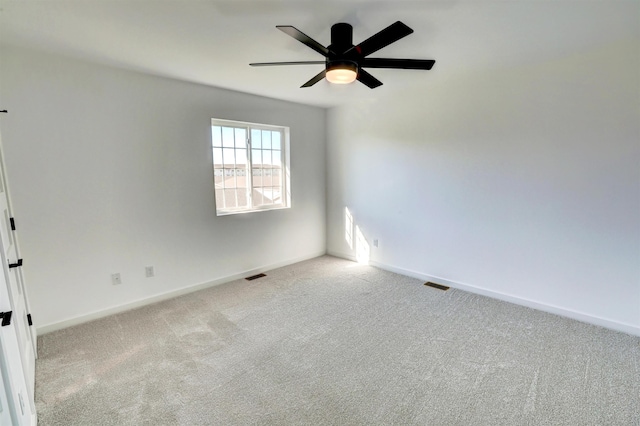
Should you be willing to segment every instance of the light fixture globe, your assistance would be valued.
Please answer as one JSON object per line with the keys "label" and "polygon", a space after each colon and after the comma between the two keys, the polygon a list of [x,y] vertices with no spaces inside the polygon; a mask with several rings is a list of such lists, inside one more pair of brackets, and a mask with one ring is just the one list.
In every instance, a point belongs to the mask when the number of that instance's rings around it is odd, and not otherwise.
{"label": "light fixture globe", "polygon": [[357,63],[350,61],[335,61],[328,63],[326,70],[326,78],[330,83],[339,84],[347,84],[351,83],[356,80],[357,76]]}

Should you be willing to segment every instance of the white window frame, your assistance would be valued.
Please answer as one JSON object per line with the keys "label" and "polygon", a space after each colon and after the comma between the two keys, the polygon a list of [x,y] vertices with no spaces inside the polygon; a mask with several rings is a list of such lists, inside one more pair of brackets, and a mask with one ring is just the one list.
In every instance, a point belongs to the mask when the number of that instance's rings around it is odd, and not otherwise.
{"label": "white window frame", "polygon": [[[212,153],[212,167],[214,186],[214,200],[216,207],[216,215],[221,216],[262,211],[285,209],[291,207],[290,175],[290,127],[222,119],[211,118],[211,132],[210,137]],[[223,198],[218,197],[216,193],[219,190],[224,191],[225,188],[216,187],[216,167],[214,151],[214,141],[213,136],[214,126],[238,128],[245,129],[245,133],[247,138],[247,162],[245,176],[247,176],[246,185],[247,206],[237,207],[218,206],[218,200]],[[253,148],[251,137],[252,130],[263,130],[280,133],[281,150],[281,156],[280,160],[282,167],[280,203],[254,206],[253,190],[261,186],[254,186],[254,177],[253,172],[256,165],[253,164]],[[266,148],[256,148],[264,152]]]}

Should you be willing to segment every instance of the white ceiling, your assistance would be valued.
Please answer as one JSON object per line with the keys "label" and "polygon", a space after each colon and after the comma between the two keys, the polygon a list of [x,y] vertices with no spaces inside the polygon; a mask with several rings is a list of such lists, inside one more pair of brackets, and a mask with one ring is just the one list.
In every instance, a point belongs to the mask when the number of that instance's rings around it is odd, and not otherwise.
{"label": "white ceiling", "polygon": [[[82,0],[66,1],[0,0],[0,40],[7,44],[39,49],[116,66],[189,81],[318,106],[335,106],[354,100],[371,99],[425,80],[436,85],[439,80],[455,74],[531,64],[602,46],[621,40],[638,39],[640,35],[640,0],[607,0],[429,1],[397,0],[393,1],[353,0],[332,1],[272,0],[197,1],[193,0]],[[330,26],[337,22],[348,22],[354,26],[354,42],[358,43],[397,20],[401,20],[415,30],[413,34],[375,53],[375,57],[436,59],[436,64],[431,71],[399,70],[370,70],[385,85],[372,90],[359,83],[341,87],[323,81],[310,88],[298,88],[322,69],[322,65],[253,68],[249,62],[323,60],[322,56],[276,29],[275,25],[293,25],[325,46],[330,43]]]}

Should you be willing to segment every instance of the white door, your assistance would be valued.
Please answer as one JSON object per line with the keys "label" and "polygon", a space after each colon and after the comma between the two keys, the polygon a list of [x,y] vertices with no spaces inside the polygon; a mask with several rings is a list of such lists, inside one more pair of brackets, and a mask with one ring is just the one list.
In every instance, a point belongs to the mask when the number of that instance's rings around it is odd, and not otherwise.
{"label": "white door", "polygon": [[[0,327],[0,371],[1,375],[0,386],[0,401],[2,405],[0,415],[0,425],[37,425],[36,415],[30,400],[28,388],[23,371],[22,359],[19,348],[19,340],[16,333],[16,328],[12,313],[10,324]],[[12,310],[8,288],[4,274],[0,274],[0,311],[4,314]]]}
{"label": "white door", "polygon": [[12,325],[14,325],[26,383],[28,388],[28,400],[30,411],[35,413],[34,398],[35,376],[35,330],[30,325],[27,299],[24,288],[21,270],[21,261],[18,257],[14,231],[12,229],[10,208],[2,155],[2,143],[0,137],[0,260],[3,266],[4,279],[8,292],[8,299],[12,313]]}
{"label": "white door", "polygon": [[[3,372],[9,370],[5,368],[2,368],[4,364],[4,358],[2,353],[0,353],[0,425],[9,425],[15,422],[11,414],[11,408],[7,395],[7,389],[9,389],[9,395],[10,397],[12,388],[8,382],[8,378],[4,378],[6,374]],[[0,346],[2,346],[2,338],[0,335]]]}

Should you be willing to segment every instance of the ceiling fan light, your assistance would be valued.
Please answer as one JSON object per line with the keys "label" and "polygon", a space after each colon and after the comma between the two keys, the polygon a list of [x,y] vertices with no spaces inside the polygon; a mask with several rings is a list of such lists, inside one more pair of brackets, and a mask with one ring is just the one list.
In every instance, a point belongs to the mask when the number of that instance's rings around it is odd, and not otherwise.
{"label": "ceiling fan light", "polygon": [[339,84],[347,84],[351,83],[356,80],[357,76],[357,64],[350,62],[341,62],[339,63],[329,64],[327,68],[326,74],[326,78],[330,83]]}

